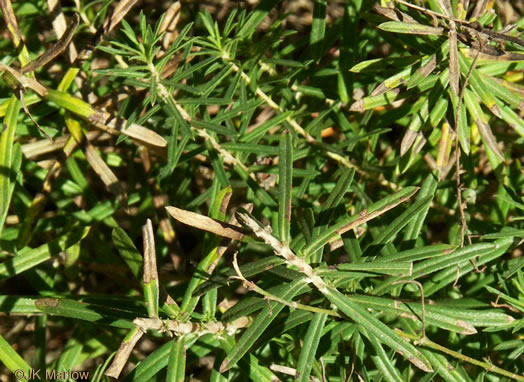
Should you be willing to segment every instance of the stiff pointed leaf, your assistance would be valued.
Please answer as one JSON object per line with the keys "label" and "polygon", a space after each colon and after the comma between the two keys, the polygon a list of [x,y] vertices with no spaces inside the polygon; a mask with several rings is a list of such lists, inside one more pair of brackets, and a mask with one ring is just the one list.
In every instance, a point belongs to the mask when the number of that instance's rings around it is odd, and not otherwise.
{"label": "stiff pointed leaf", "polygon": [[[205,275],[210,274],[220,259],[217,250],[221,240],[213,235],[205,235],[204,240],[204,257],[199,263],[196,271],[190,281],[186,289],[181,306],[182,313],[188,315],[193,312],[200,298],[198,295],[194,295],[193,293],[197,287],[206,281]],[[216,194],[215,198],[213,199],[209,213],[212,216],[208,218],[202,215],[197,215],[210,220],[208,221],[218,222],[226,217],[227,207],[232,194],[232,187],[226,187]],[[214,296],[217,290],[213,290],[204,296]],[[172,209],[175,207],[168,207],[167,208]],[[217,220],[212,218],[218,218]]]}
{"label": "stiff pointed leaf", "polygon": [[258,6],[255,11],[251,12],[249,17],[238,33],[239,38],[245,38],[253,34],[258,26],[275,6],[279,3],[277,0],[263,0]]}
{"label": "stiff pointed leaf", "polygon": [[[416,240],[416,239],[420,234],[426,217],[430,207],[430,202],[426,206],[416,213],[414,218],[409,224],[404,232],[404,241]],[[436,178],[433,174],[429,174],[424,181],[422,186],[417,196],[417,200],[425,198],[430,198],[431,201],[434,196],[437,188],[438,183]]]}
{"label": "stiff pointed leaf", "polygon": [[407,57],[390,57],[367,60],[362,61],[355,65],[348,70],[355,73],[366,72],[380,72],[387,69],[392,66],[396,67],[401,68],[414,64],[420,60],[420,56],[411,56]]}
{"label": "stiff pointed leaf", "polygon": [[[478,256],[481,256],[490,252],[497,248],[496,244],[488,243],[477,243],[460,248],[451,253],[447,253],[443,252],[441,256],[432,257],[415,265],[410,276],[411,279],[416,279],[422,276],[426,276],[432,273],[445,269],[453,270],[453,272],[456,272],[456,264],[463,264]],[[377,295],[383,294],[387,290],[391,289],[395,283],[402,279],[402,277],[393,277],[383,282],[373,290],[372,294]]]}
{"label": "stiff pointed leaf", "polygon": [[437,373],[441,376],[444,381],[449,382],[468,382],[472,380],[464,377],[460,371],[449,362],[443,355],[428,349],[421,349],[422,354],[429,360]]}
{"label": "stiff pointed leaf", "polygon": [[[239,268],[243,276],[247,278],[269,270],[279,265],[283,264],[285,260],[281,258],[273,256],[274,257],[268,257],[239,266]],[[193,296],[200,296],[212,289],[213,289],[229,285],[229,277],[237,275],[235,269],[230,269],[230,270],[220,275],[214,275],[207,281],[202,284],[193,292]]]}
{"label": "stiff pointed leaf", "polygon": [[436,163],[437,169],[439,173],[439,179],[441,178],[448,164],[451,152],[453,139],[453,133],[451,127],[447,121],[442,124],[441,131],[441,136],[438,148],[437,159]]}
{"label": "stiff pointed leaf", "polygon": [[460,78],[460,74],[458,58],[457,35],[456,26],[454,21],[450,22],[449,41],[449,76],[450,86],[452,91],[455,96],[459,95]]}

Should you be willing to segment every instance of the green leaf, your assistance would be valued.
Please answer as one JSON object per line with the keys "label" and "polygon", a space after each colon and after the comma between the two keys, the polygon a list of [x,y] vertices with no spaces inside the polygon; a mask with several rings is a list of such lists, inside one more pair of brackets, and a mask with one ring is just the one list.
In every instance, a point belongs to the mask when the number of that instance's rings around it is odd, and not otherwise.
{"label": "green leaf", "polygon": [[504,156],[498,147],[496,139],[487,121],[487,119],[480,105],[477,100],[477,98],[472,91],[465,89],[464,96],[464,100],[471,117],[477,126],[483,141],[488,149],[492,151],[497,157],[500,162],[504,162]]}
{"label": "green leaf", "polygon": [[0,226],[0,235],[2,231],[9,209],[14,189],[16,174],[18,173],[21,163],[21,151],[19,145],[14,145],[14,139],[17,123],[18,116],[21,106],[16,97],[12,96],[9,101],[3,124],[7,127],[2,132],[0,136]]}
{"label": "green leaf", "polygon": [[0,360],[15,376],[17,380],[28,381],[25,377],[19,378],[20,374],[18,374],[20,370],[23,371],[25,376],[27,376],[32,369],[4,338],[0,334]]}
{"label": "green leaf", "polygon": [[168,365],[167,381],[172,382],[183,382],[185,378],[186,356],[185,344],[184,335],[178,338],[171,341],[171,347],[169,356]]}
{"label": "green leaf", "polygon": [[319,60],[324,50],[324,44],[326,25],[326,14],[327,0],[315,0],[313,8],[313,19],[311,27],[310,38],[309,42],[312,49],[312,56],[317,60]]}
{"label": "green leaf", "polygon": [[143,283],[143,258],[139,251],[136,248],[133,242],[122,228],[116,227],[112,232],[113,243],[123,259],[131,271],[134,277],[141,283]]}
{"label": "green leaf", "polygon": [[280,142],[279,163],[279,203],[278,220],[279,234],[278,236],[281,242],[285,243],[289,243],[290,239],[291,210],[292,204],[291,193],[292,189],[293,167],[293,147],[291,134],[286,130],[282,135]]}
{"label": "green leaf", "polygon": [[340,264],[336,266],[337,269],[343,271],[355,271],[370,272],[379,274],[392,275],[408,275],[411,267],[411,263],[407,262],[385,262],[375,261],[370,263],[348,263]]}
{"label": "green leaf", "polygon": [[339,232],[346,232],[348,228],[354,225],[357,226],[357,223],[364,222],[372,219],[373,217],[378,216],[393,208],[404,201],[407,200],[417,192],[419,188],[413,187],[406,187],[404,189],[384,198],[378,202],[371,204],[366,210],[366,215],[357,214],[342,219],[330,227],[310,243],[303,251],[303,252],[306,257],[315,251],[338,237],[339,237]]}
{"label": "green leaf", "polygon": [[[219,260],[217,249],[221,239],[212,234],[206,234],[205,244],[204,248],[205,252],[205,256],[198,265],[197,270],[193,275],[185,292],[181,307],[181,313],[188,315],[192,313],[200,299],[198,295],[193,294],[197,287],[205,281],[204,275],[208,274],[209,268],[214,262]],[[224,220],[226,211],[222,209],[224,200],[229,200],[232,191],[231,187],[226,187],[219,192],[213,200],[210,212],[210,217],[220,220]]]}
{"label": "green leaf", "polygon": [[373,335],[371,335],[362,327],[358,328],[366,338],[367,337],[375,350],[376,355],[372,355],[371,357],[373,361],[384,377],[388,381],[395,382],[399,382],[404,381],[399,374],[399,372],[392,361],[390,356],[387,354],[379,340]]}
{"label": "green leaf", "polygon": [[[264,332],[285,306],[277,302],[269,302],[263,310],[258,314],[256,319],[252,322],[248,328],[239,339],[236,345],[223,362],[220,367],[220,372],[222,373],[228,370],[236,364],[251,348],[255,342]],[[304,289],[308,287],[304,280],[299,279],[287,286],[282,294],[276,296],[280,298],[291,301],[294,296],[301,293]]]}
{"label": "green leaf", "polygon": [[279,2],[278,0],[263,0],[257,7],[255,11],[251,12],[247,20],[238,32],[238,36],[243,39],[252,35],[255,31],[257,27],[264,19],[269,13]]}
{"label": "green leaf", "polygon": [[417,201],[422,199],[429,198],[429,202],[418,212],[415,215],[408,225],[404,233],[404,241],[416,240],[416,239],[420,234],[425,220],[430,207],[430,203],[434,196],[437,189],[438,182],[436,178],[433,174],[429,174],[424,181],[420,191],[417,196]]}
{"label": "green leaf", "polygon": [[415,347],[401,337],[389,327],[369,313],[365,309],[354,303],[347,297],[334,288],[329,288],[321,292],[346,315],[352,320],[366,329],[366,332],[378,338],[383,343],[400,354],[414,365],[420,369],[427,372],[431,372],[432,368],[427,360]]}
{"label": "green leaf", "polygon": [[468,382],[471,380],[464,377],[457,368],[452,365],[444,356],[434,351],[426,349],[421,349],[422,354],[429,360],[437,373],[442,377],[444,381],[449,382]]}
{"label": "green leaf", "polygon": [[291,111],[286,111],[288,112],[280,113],[268,121],[258,126],[240,138],[240,142],[248,142],[255,141],[255,142],[259,139],[271,129],[281,124],[289,118],[294,113]]}
{"label": "green leaf", "polygon": [[303,345],[299,357],[296,369],[296,381],[305,382],[310,381],[310,375],[316,356],[317,350],[327,317],[327,315],[325,314],[316,313],[313,317],[309,325],[303,341]]}
{"label": "green leaf", "polygon": [[421,213],[429,208],[433,196],[419,197],[419,198],[408,208],[384,229],[380,232],[369,246],[369,248],[373,248],[375,246],[382,246],[394,240],[396,235],[400,231]]}
{"label": "green leaf", "polygon": [[392,66],[399,68],[403,68],[408,67],[414,64],[420,60],[420,56],[412,55],[413,56],[399,57],[387,57],[361,61],[349,69],[350,71],[355,73],[368,72],[381,72],[388,68]]}
{"label": "green leaf", "polygon": [[35,301],[35,306],[41,311],[53,315],[88,321],[123,328],[131,329],[135,327],[132,321],[138,316],[131,312],[100,305],[88,304],[64,298],[42,298]]}
{"label": "green leaf", "polygon": [[167,342],[152,353],[144,360],[142,360],[124,380],[124,382],[147,382],[164,368],[168,365],[169,358],[172,346],[171,342]]}
{"label": "green leaf", "polygon": [[[286,260],[275,256],[271,256],[242,265],[239,268],[242,274],[247,278],[271,269],[279,265],[283,264]],[[212,275],[209,280],[200,285],[193,293],[194,296],[199,296],[214,288],[222,287],[228,285],[231,276],[237,276],[235,269],[231,269],[223,274],[217,275]]]}
{"label": "green leaf", "polygon": [[[476,257],[491,253],[493,250],[497,249],[497,245],[489,243],[477,243],[455,250],[454,252],[426,260],[416,264],[413,269],[409,279],[416,279],[422,276],[426,276],[432,273],[445,269],[452,272],[456,272],[456,265],[461,263],[461,268],[468,265],[463,265]],[[393,284],[401,279],[403,277],[394,277],[385,281],[374,289],[373,294],[376,295],[384,293],[384,291],[392,288]]]}
{"label": "green leaf", "polygon": [[77,243],[85,237],[89,231],[89,227],[80,230],[71,232],[63,235],[53,240],[34,249],[31,249],[27,247],[20,251],[17,256],[12,257],[0,264],[0,280],[5,280],[23,272],[29,269],[33,268],[54,256],[58,256],[63,251]]}

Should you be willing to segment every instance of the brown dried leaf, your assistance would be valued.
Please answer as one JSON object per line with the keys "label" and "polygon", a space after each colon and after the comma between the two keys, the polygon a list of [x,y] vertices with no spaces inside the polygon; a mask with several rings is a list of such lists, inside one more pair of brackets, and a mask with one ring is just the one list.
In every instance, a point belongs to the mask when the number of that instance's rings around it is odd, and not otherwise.
{"label": "brown dried leaf", "polygon": [[118,379],[131,354],[135,346],[144,334],[143,330],[137,329],[133,329],[132,336],[128,341],[124,340],[121,344],[109,368],[106,370],[105,375],[113,378]]}
{"label": "brown dried leaf", "polygon": [[166,209],[173,218],[184,224],[225,237],[235,240],[241,240],[245,232],[241,227],[236,226],[220,221],[211,218],[206,216],[171,206],[166,207]]}
{"label": "brown dried leaf", "polygon": [[450,21],[449,40],[449,76],[450,86],[452,91],[455,96],[459,96],[460,68],[459,70],[458,53],[457,38],[456,25],[454,21]]}

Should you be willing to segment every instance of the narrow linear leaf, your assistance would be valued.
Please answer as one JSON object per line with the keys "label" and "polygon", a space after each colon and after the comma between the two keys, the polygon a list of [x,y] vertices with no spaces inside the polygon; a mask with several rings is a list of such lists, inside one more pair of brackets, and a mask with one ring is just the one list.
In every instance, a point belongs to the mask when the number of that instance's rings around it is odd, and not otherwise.
{"label": "narrow linear leaf", "polygon": [[315,59],[320,59],[324,49],[323,42],[324,44],[326,25],[326,16],[327,0],[315,0],[313,10],[313,19],[311,27],[310,40],[310,45],[312,49],[312,54]]}
{"label": "narrow linear leaf", "polygon": [[[426,217],[430,207],[430,202],[426,206],[416,213],[413,219],[408,225],[404,233],[404,241],[415,240],[419,236],[423,226]],[[424,181],[420,190],[417,196],[417,200],[425,198],[431,198],[428,200],[432,200],[436,192],[438,183],[436,178],[433,174],[429,174]]]}
{"label": "narrow linear leaf", "polygon": [[183,382],[185,377],[186,359],[185,341],[184,336],[178,338],[171,341],[171,346],[169,358],[168,365],[167,381],[172,382]]}
{"label": "narrow linear leaf", "polygon": [[436,352],[426,349],[421,349],[422,354],[429,360],[437,373],[442,377],[444,381],[449,382],[468,382],[471,380],[464,377],[457,368],[452,365],[444,356]]}
{"label": "narrow linear leaf", "polygon": [[[448,268],[455,272],[454,266],[457,264],[467,262],[477,256],[481,256],[488,253],[498,247],[494,244],[490,243],[478,243],[460,248],[451,253],[450,253],[423,261],[415,265],[411,274],[411,279],[415,279],[422,276],[425,276],[443,269]],[[395,277],[385,281],[374,290],[372,294],[377,295],[392,287],[394,283],[401,279],[400,277]]]}
{"label": "narrow linear leaf", "polygon": [[427,360],[416,348],[397,334],[389,327],[355,303],[351,301],[344,295],[334,288],[328,288],[321,292],[346,315],[358,324],[363,326],[368,332],[380,339],[381,341],[400,354],[414,365],[420,369],[427,372],[431,372],[432,368]]}
{"label": "narrow linear leaf", "polygon": [[304,255],[307,256],[331,241],[337,238],[344,233],[365,223],[366,222],[375,218],[395,207],[399,204],[409,199],[418,191],[418,187],[407,187],[396,193],[384,198],[378,202],[374,203],[365,210],[358,214],[343,219],[332,226],[309,244],[303,251]]}
{"label": "narrow linear leaf", "polygon": [[18,115],[21,107],[20,103],[15,96],[11,96],[3,123],[6,128],[2,132],[0,136],[0,167],[2,170],[0,173],[0,234],[2,231],[9,208],[14,188],[15,178],[21,163],[21,158],[20,147],[15,148],[14,139],[16,128]]}
{"label": "narrow linear leaf", "polygon": [[417,214],[428,208],[431,202],[432,196],[428,196],[419,198],[407,209],[385,228],[373,241],[369,246],[370,247],[382,245],[386,244],[392,241],[401,230],[414,219],[417,217]]}
{"label": "narrow linear leaf", "polygon": [[302,349],[300,353],[296,369],[296,381],[303,382],[308,382],[313,364],[316,357],[317,350],[325,323],[328,315],[319,313],[314,315],[308,327],[308,329],[304,338]]}
{"label": "narrow linear leaf", "polygon": [[255,31],[257,27],[269,13],[279,2],[276,0],[265,0],[260,3],[255,11],[251,13],[248,19],[242,27],[238,33],[240,38],[245,38],[251,35]]}
{"label": "narrow linear leaf", "polygon": [[[223,362],[220,367],[220,372],[222,373],[228,370],[236,364],[250,349],[255,342],[264,332],[271,323],[285,306],[282,304],[275,302],[269,302],[269,303],[257,316],[257,317],[239,339],[236,345]],[[295,296],[303,291],[308,286],[303,279],[299,279],[288,286],[281,295],[277,297],[290,301]]]}
{"label": "narrow linear leaf", "polygon": [[[281,258],[273,256],[254,261],[240,266],[239,268],[242,274],[247,278],[269,270],[286,262]],[[193,292],[193,296],[200,296],[210,290],[216,288],[228,285],[230,276],[236,276],[236,272],[233,268],[221,275],[212,275],[210,279],[202,284]]]}
{"label": "narrow linear leaf", "polygon": [[362,327],[358,328],[364,336],[368,338],[372,345],[375,350],[376,355],[372,355],[371,358],[386,380],[392,382],[400,382],[404,380],[400,376],[398,370],[393,363],[390,356],[387,354],[379,340],[373,335],[371,335]]}
{"label": "narrow linear leaf", "polygon": [[126,328],[131,329],[136,327],[132,322],[136,317],[136,313],[99,305],[88,304],[64,298],[43,298],[36,300],[35,305],[40,311],[53,315],[66,317],[109,325],[121,328]]}
{"label": "narrow linear leaf", "polygon": [[293,172],[293,150],[291,134],[286,131],[282,136],[280,141],[279,164],[279,207],[278,216],[279,238],[282,243],[289,243],[290,239],[291,209],[291,205],[292,201],[291,196]]}
{"label": "narrow linear leaf", "polygon": [[120,254],[122,258],[127,265],[131,271],[133,275],[139,282],[143,282],[143,259],[139,252],[136,248],[133,242],[122,228],[118,227],[112,231],[112,235],[113,243]]}
{"label": "narrow linear leaf", "polygon": [[[0,335],[0,360],[13,374],[21,370],[28,374],[32,368],[26,362],[14,349],[4,338],[4,337]],[[25,381],[29,380],[24,377],[18,378],[19,374],[16,374],[17,380]]]}
{"label": "narrow linear leaf", "polygon": [[[217,252],[218,247],[220,243],[220,238],[217,238],[211,235],[206,235],[204,239],[204,257],[197,266],[197,270],[193,275],[186,289],[181,306],[181,311],[186,314],[192,313],[196,306],[200,297],[194,295],[195,289],[205,281],[205,275],[210,273],[210,266],[220,259]],[[225,219],[228,204],[232,194],[232,190],[231,187],[226,187],[217,193],[211,204],[211,208],[209,213],[212,217],[207,218],[214,221],[213,217],[224,219]]]}
{"label": "narrow linear leaf", "polygon": [[74,231],[63,235],[55,239],[50,242],[33,249],[27,247],[16,256],[12,257],[0,264],[0,280],[4,280],[12,277],[34,267],[51,258],[58,255],[63,251],[77,243],[85,237],[89,231],[89,227],[87,227],[82,230]]}
{"label": "narrow linear leaf", "polygon": [[369,272],[381,274],[392,275],[408,275],[412,266],[411,262],[381,262],[376,261],[369,263],[348,263],[340,264],[336,266],[337,269],[343,271],[356,271]]}

